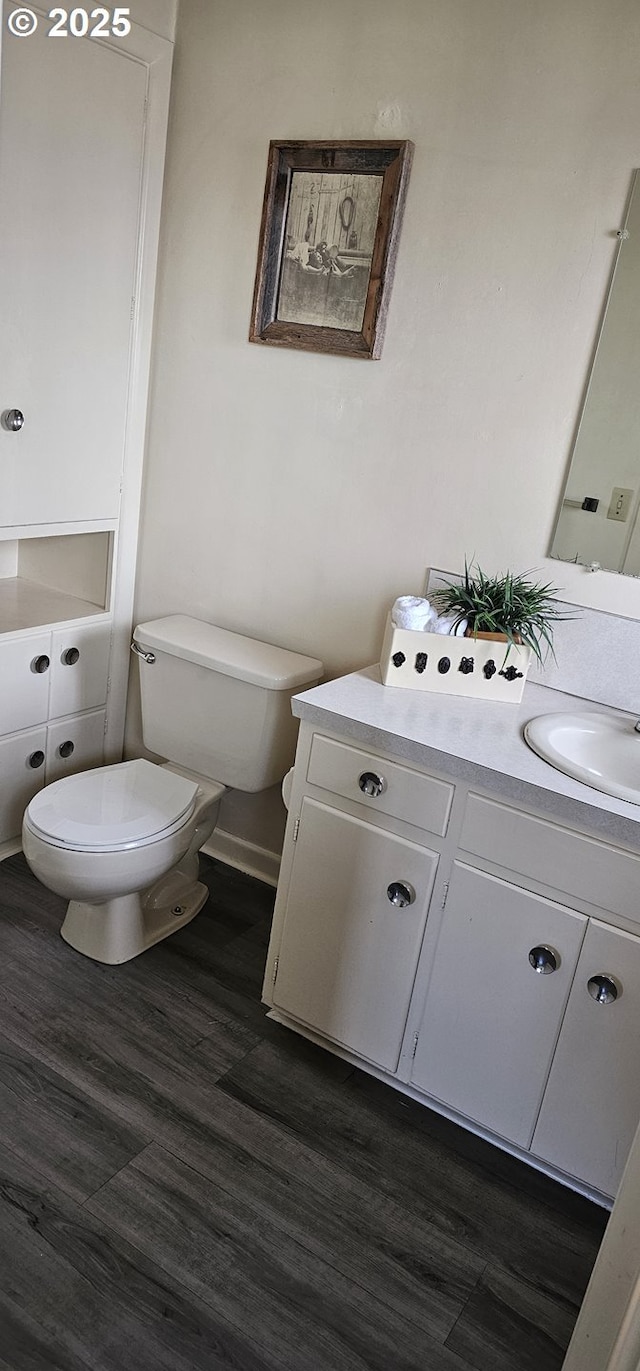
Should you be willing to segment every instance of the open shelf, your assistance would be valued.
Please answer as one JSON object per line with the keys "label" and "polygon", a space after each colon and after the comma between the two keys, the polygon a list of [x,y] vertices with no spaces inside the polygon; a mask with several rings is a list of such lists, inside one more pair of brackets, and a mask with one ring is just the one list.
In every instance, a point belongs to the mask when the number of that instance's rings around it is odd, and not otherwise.
{"label": "open shelf", "polygon": [[112,552],[112,534],[107,532],[16,540],[13,544],[4,543],[0,560],[0,635],[106,614],[109,610]]}
{"label": "open shelf", "polygon": [[0,634],[19,631],[106,613],[104,606],[20,577],[0,579]]}

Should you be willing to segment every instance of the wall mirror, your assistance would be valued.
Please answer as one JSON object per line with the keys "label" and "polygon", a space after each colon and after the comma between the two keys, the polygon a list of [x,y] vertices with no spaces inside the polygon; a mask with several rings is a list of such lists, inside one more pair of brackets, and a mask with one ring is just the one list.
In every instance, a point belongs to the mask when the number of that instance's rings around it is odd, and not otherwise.
{"label": "wall mirror", "polygon": [[625,224],[618,234],[619,241],[610,286],[550,553],[552,557],[587,565],[598,563],[602,568],[640,577],[640,171],[635,171]]}

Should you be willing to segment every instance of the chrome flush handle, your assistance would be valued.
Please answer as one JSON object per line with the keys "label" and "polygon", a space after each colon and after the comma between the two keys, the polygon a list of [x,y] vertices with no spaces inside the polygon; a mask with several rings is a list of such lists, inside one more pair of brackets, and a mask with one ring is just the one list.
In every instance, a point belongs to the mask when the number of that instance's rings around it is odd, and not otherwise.
{"label": "chrome flush handle", "polygon": [[146,651],[142,648],[133,640],[131,643],[131,651],[136,655],[143,659],[147,664],[154,664],[156,660],[155,653],[148,651]]}

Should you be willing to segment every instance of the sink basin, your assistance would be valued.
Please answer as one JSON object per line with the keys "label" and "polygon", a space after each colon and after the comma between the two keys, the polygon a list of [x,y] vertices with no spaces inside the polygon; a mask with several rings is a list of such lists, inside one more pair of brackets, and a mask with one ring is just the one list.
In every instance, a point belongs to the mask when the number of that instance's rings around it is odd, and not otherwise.
{"label": "sink basin", "polygon": [[585,712],[581,713],[558,713],[539,716],[525,725],[524,736],[531,749],[557,769],[568,775],[612,796],[640,804],[640,734],[635,731],[635,718]]}

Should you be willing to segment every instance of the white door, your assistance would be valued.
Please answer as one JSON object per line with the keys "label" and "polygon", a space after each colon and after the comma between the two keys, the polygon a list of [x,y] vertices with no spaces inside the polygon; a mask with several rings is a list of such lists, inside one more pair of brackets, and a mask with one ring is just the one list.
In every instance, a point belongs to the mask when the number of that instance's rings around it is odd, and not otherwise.
{"label": "white door", "polygon": [[23,814],[29,802],[45,782],[46,729],[44,724],[41,728],[15,734],[8,738],[0,738],[0,843],[15,839],[21,832]]}
{"label": "white door", "polygon": [[586,935],[532,1145],[533,1152],[608,1195],[615,1195],[640,1116],[640,938],[591,920]]}
{"label": "white door", "polygon": [[79,625],[52,631],[50,700],[49,717],[54,718],[87,710],[105,703],[107,695],[111,626],[107,624]]}
{"label": "white door", "polygon": [[412,1083],[447,1105],[524,1148],[529,1146],[587,921],[583,916],[483,872],[455,863],[431,974],[412,1075]]}
{"label": "white door", "polygon": [[305,1024],[391,1072],[396,1070],[438,858],[438,854],[308,798],[303,802],[273,996],[274,1004]]}
{"label": "white door", "polygon": [[46,759],[46,784],[70,774],[100,766],[104,758],[104,735],[105,713],[104,709],[86,713],[77,717],[50,724],[47,730]]}
{"label": "white door", "polygon": [[51,633],[46,632],[35,635],[0,639],[0,736],[24,729],[46,720],[48,716],[50,677]]}
{"label": "white door", "polygon": [[3,526],[115,519],[118,515],[126,413],[132,309],[135,285],[147,70],[112,39],[109,44],[86,37],[48,38],[51,22],[38,7],[38,30],[27,37],[12,37],[5,22],[15,5],[5,2],[0,113],[0,412],[17,408],[26,418],[21,432],[0,431],[0,521]]}

